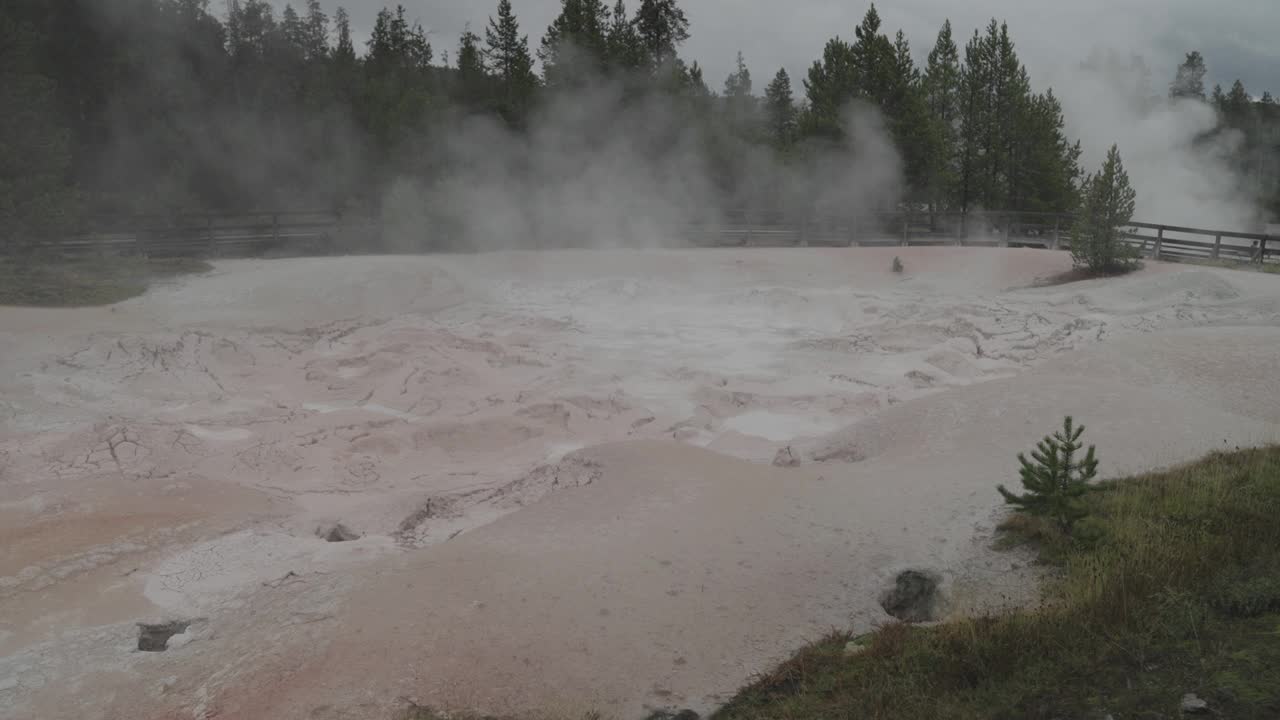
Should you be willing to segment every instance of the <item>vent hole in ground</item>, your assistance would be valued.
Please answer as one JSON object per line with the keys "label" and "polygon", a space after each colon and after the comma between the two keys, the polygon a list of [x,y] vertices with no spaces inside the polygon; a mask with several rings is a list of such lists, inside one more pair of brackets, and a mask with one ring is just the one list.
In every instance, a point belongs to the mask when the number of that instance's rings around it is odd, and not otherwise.
{"label": "vent hole in ground", "polygon": [[331,524],[322,525],[316,529],[317,536],[329,542],[345,542],[357,540],[362,536],[341,523],[333,523]]}
{"label": "vent hole in ground", "polygon": [[911,623],[927,622],[937,619],[937,614],[940,604],[939,579],[935,574],[919,570],[907,570],[898,574],[895,578],[893,586],[886,590],[881,597],[881,606],[891,616],[904,622]]}
{"label": "vent hole in ground", "polygon": [[139,630],[137,649],[141,651],[152,652],[162,652],[166,650],[170,637],[186,632],[190,622],[178,621],[161,624],[138,624]]}

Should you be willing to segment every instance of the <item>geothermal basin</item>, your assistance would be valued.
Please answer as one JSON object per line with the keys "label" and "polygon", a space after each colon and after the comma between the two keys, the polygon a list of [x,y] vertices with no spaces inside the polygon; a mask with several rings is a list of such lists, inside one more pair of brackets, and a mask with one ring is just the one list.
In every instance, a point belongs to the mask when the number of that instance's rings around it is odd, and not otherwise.
{"label": "geothermal basin", "polygon": [[114,307],[67,310],[0,308],[0,718],[390,718],[410,704],[497,714],[639,718],[657,709],[712,710],[744,683],[833,627],[864,630],[891,619],[880,602],[904,570],[940,578],[939,616],[1025,603],[1035,598],[1035,576],[1021,557],[989,548],[1002,509],[994,485],[1016,481],[1016,456],[1071,414],[1086,425],[1106,476],[1166,467],[1220,448],[1280,442],[1280,277],[1159,262],[1126,277],[1056,285],[1040,282],[1071,267],[1066,252],[991,248],[795,249],[549,252],[217,262],[213,273],[177,280]]}

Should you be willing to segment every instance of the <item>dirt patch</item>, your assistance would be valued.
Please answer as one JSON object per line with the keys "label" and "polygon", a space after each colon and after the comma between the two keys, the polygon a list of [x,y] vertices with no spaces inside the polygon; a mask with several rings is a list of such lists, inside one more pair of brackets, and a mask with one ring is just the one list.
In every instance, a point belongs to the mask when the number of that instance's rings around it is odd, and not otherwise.
{"label": "dirt patch", "polygon": [[1053,275],[1038,278],[1033,282],[1033,287],[1044,287],[1061,285],[1090,280],[1113,277],[1129,274],[1143,268],[1143,263],[1139,262],[1131,267],[1119,267],[1113,270],[1099,271],[1083,267],[1079,267]]}

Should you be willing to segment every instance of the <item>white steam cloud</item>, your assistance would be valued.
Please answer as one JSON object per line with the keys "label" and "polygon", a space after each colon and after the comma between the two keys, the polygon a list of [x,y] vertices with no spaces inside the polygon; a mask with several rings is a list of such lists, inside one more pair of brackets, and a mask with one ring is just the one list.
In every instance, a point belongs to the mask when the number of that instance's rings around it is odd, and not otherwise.
{"label": "white steam cloud", "polygon": [[392,185],[383,204],[388,249],[444,248],[458,250],[481,250],[568,247],[656,247],[681,245],[690,225],[719,223],[727,209],[779,210],[793,217],[802,212],[848,215],[884,208],[897,202],[902,186],[899,156],[877,110],[853,105],[846,111],[847,142],[810,148],[801,158],[782,162],[769,147],[745,143],[733,147],[732,177],[717,176],[726,164],[711,162],[703,129],[690,124],[689,99],[658,93],[624,100],[622,83],[602,81],[589,88],[555,96],[534,114],[526,131],[514,132],[491,119],[471,117],[455,124],[459,129],[434,136],[429,144],[449,169],[434,181],[404,180]]}
{"label": "white steam cloud", "polygon": [[1064,67],[1048,78],[1063,103],[1068,137],[1080,138],[1084,152],[1081,162],[1087,171],[1097,170],[1111,144],[1117,144],[1131,181],[1138,194],[1135,220],[1218,229],[1252,230],[1262,219],[1256,195],[1232,165],[1230,158],[1241,139],[1236,133],[1212,134],[1218,123],[1216,111],[1208,104],[1192,100],[1170,101],[1164,83],[1152,80],[1150,71],[1138,56],[1122,56],[1114,52],[1096,52],[1087,62],[1075,67]]}

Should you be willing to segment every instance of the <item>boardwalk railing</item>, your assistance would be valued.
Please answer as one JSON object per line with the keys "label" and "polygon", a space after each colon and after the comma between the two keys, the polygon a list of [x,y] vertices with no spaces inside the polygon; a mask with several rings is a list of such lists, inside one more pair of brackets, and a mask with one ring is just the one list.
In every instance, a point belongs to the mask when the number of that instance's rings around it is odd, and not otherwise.
{"label": "boardwalk railing", "polygon": [[345,239],[349,245],[366,239],[376,230],[376,223],[366,217],[345,217],[329,211],[281,211],[274,212],[231,214],[184,214],[168,216],[116,216],[89,218],[84,224],[91,229],[42,244],[40,249],[68,256],[91,255],[144,255],[150,257],[216,257],[261,256],[276,253],[301,254],[326,254],[343,250],[338,244]]}
{"label": "boardwalk railing", "polygon": [[[87,231],[44,244],[43,249],[67,256],[100,255],[143,255],[151,257],[218,257],[385,252],[382,223],[366,215],[344,215],[327,211],[285,211],[228,215],[119,216],[90,219]],[[686,224],[672,229],[674,234],[697,246],[916,246],[943,245],[1070,248],[1071,215],[1027,212],[972,212],[968,213],[886,212],[841,215],[787,213],[782,211],[754,209],[724,212],[718,221]],[[1216,259],[1249,262],[1280,262],[1280,237],[1265,234],[1132,222],[1123,228],[1122,237],[1150,259]]]}
{"label": "boardwalk railing", "polygon": [[[902,246],[943,245],[1029,247],[1069,249],[1073,216],[1066,214],[1020,212],[949,213],[903,212],[870,214],[859,218],[813,217],[780,221],[771,215],[743,212],[726,214],[726,222],[693,226],[688,239],[700,245],[739,246]],[[1280,262],[1280,235],[1197,228],[1132,221],[1121,229],[1121,238],[1136,248],[1143,257],[1166,260],[1217,259],[1245,262]]]}

